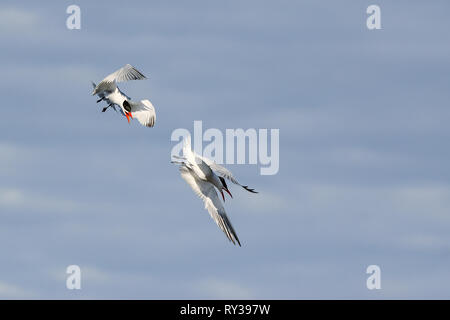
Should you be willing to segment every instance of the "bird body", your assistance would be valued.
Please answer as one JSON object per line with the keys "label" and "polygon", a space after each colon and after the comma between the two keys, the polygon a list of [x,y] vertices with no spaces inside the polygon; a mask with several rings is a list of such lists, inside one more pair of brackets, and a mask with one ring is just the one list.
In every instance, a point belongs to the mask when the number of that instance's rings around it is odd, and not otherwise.
{"label": "bird body", "polygon": [[121,108],[123,112],[128,111],[123,108],[123,103],[128,100],[128,97],[120,91],[118,87],[116,86],[115,90],[109,93],[109,92],[105,95],[105,99],[109,100],[111,104],[112,103],[113,103],[121,107]]}

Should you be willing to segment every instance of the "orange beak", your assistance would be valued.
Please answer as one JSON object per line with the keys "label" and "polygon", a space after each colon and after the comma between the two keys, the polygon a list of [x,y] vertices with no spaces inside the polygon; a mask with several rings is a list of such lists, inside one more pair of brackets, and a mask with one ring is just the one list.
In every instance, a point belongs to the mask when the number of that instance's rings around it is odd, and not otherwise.
{"label": "orange beak", "polygon": [[125,112],[125,115],[128,121],[129,124],[130,122],[130,118],[133,119],[133,117],[131,113]]}
{"label": "orange beak", "polygon": [[230,196],[232,199],[233,197],[229,190],[228,189],[224,189]]}

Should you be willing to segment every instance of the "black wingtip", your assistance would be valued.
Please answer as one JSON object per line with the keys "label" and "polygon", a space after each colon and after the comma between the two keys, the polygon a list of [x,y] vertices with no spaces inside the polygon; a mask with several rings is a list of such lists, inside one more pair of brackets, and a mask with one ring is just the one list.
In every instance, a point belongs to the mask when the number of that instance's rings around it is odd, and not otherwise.
{"label": "black wingtip", "polygon": [[148,79],[145,75],[135,68],[133,67],[137,72],[140,76],[142,76],[143,79]]}
{"label": "black wingtip", "polygon": [[257,194],[258,192],[253,189],[252,189],[247,186],[242,186],[245,190],[249,191],[249,192]]}
{"label": "black wingtip", "polygon": [[240,241],[236,235],[235,234],[233,238],[233,235],[230,239],[229,237],[230,242],[231,242],[235,245],[236,245],[236,241],[240,248],[241,246],[242,248]]}
{"label": "black wingtip", "polygon": [[235,231],[234,233],[234,238],[240,247],[241,247],[241,244],[239,239]]}

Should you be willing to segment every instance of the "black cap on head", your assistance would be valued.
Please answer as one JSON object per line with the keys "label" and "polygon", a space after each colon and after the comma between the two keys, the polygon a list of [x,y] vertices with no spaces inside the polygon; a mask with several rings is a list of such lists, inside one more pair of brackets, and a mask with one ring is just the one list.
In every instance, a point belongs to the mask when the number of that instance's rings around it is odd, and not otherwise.
{"label": "black cap on head", "polygon": [[123,103],[123,106],[126,111],[131,112],[131,107],[128,101],[126,99]]}
{"label": "black cap on head", "polygon": [[225,189],[228,189],[227,185],[224,178],[223,177],[219,177],[220,181],[221,179],[222,185],[223,185]]}

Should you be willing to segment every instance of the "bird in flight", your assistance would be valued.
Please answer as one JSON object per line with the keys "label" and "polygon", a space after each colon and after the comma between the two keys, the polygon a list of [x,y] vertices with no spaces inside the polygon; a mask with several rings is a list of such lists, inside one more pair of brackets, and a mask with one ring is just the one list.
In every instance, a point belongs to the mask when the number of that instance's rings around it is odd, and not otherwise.
{"label": "bird in flight", "polygon": [[143,74],[131,65],[128,64],[107,76],[97,85],[93,81],[92,84],[94,88],[92,94],[93,95],[98,95],[97,103],[104,101],[108,103],[107,107],[103,108],[102,112],[104,112],[110,107],[117,111],[116,106],[119,108],[120,113],[127,118],[128,122],[132,119],[136,119],[143,125],[147,127],[153,127],[156,119],[156,115],[154,107],[149,100],[133,101],[117,87],[117,83],[132,80],[141,80],[146,78]]}
{"label": "bird in flight", "polygon": [[240,184],[233,176],[231,172],[225,168],[216,164],[211,160],[198,155],[191,150],[190,135],[184,139],[183,157],[175,156],[172,162],[180,165],[179,169],[181,176],[203,201],[206,209],[212,218],[233,244],[237,243],[241,246],[240,241],[233,227],[217,194],[216,189],[220,192],[224,201],[223,189],[232,197],[225,181],[225,178],[241,186],[248,191],[253,193],[257,193],[256,191]]}

